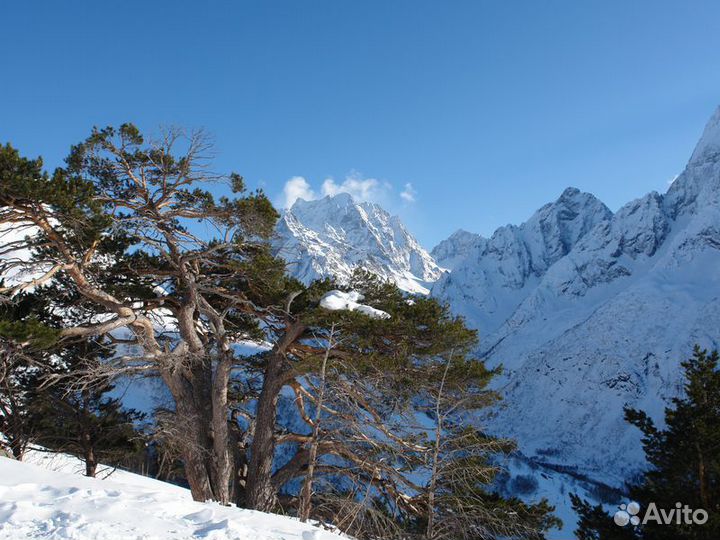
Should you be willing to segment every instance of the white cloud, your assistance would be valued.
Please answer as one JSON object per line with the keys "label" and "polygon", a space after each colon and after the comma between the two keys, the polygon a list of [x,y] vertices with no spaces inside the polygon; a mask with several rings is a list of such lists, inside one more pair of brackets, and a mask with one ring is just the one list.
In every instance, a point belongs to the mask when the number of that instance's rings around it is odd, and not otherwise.
{"label": "white cloud", "polygon": [[318,198],[312,188],[305,178],[300,176],[296,176],[289,179],[285,184],[281,200],[281,206],[284,208],[290,208],[298,198],[308,201]]}
{"label": "white cloud", "polygon": [[[282,193],[276,200],[278,206],[286,209],[291,207],[298,198],[308,201],[315,200],[321,197],[334,196],[340,193],[349,193],[357,202],[376,202],[385,205],[392,204],[393,192],[393,187],[390,183],[380,181],[374,178],[363,178],[359,173],[353,172],[339,182],[332,178],[326,178],[322,183],[317,193],[307,180],[301,176],[292,177],[285,183]],[[416,192],[410,183],[406,183],[403,191],[399,194],[402,200],[409,202],[415,202]]]}
{"label": "white cloud", "polygon": [[323,196],[333,196],[339,193],[349,193],[356,201],[377,201],[383,198],[387,185],[381,184],[378,180],[371,178],[364,179],[355,173],[345,178],[342,183],[338,184],[331,178],[326,179],[321,186],[321,191]]}
{"label": "white cloud", "polygon": [[400,194],[401,199],[402,199],[406,202],[411,203],[415,202],[416,198],[417,192],[413,187],[411,183],[406,183],[404,189]]}

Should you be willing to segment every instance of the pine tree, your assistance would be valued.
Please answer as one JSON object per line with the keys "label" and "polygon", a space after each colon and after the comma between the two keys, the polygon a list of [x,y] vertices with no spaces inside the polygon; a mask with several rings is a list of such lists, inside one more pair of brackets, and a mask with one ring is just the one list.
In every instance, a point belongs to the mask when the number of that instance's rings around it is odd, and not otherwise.
{"label": "pine tree", "polygon": [[99,463],[109,466],[120,466],[144,450],[145,438],[138,429],[140,423],[144,418],[143,414],[132,409],[125,409],[119,399],[108,396],[115,387],[105,379],[95,384],[75,387],[82,378],[80,372],[96,369],[97,363],[106,362],[115,354],[114,347],[103,346],[94,341],[82,341],[59,351],[59,365],[51,376],[51,383],[38,392],[32,407],[37,433],[37,442],[46,448],[76,456],[84,462],[86,476],[94,477]]}
{"label": "pine tree", "polygon": [[32,406],[37,401],[40,382],[50,369],[50,357],[49,350],[56,342],[58,333],[33,316],[33,310],[37,307],[34,301],[26,295],[19,295],[9,303],[0,304],[0,447],[7,449],[10,456],[21,461],[27,448],[38,440],[39,432]]}
{"label": "pine tree", "polygon": [[578,527],[575,531],[576,540],[635,540],[637,536],[635,528],[629,526],[621,527],[615,524],[612,518],[601,505],[592,505],[575,494],[570,494],[572,508],[578,516]]}
{"label": "pine tree", "polygon": [[654,521],[643,526],[644,535],[657,539],[671,538],[711,539],[720,536],[720,375],[718,369],[718,351],[710,353],[695,346],[692,359],[682,362],[685,378],[685,396],[672,400],[672,407],[665,409],[665,429],[658,429],[650,417],[642,411],[626,409],[626,419],[643,432],[643,446],[650,468],[641,483],[632,490],[633,496],[643,503],[655,502],[660,508],[674,508],[677,501],[694,509],[703,508],[710,514],[710,520],[704,525],[658,525]]}
{"label": "pine tree", "polygon": [[[27,160],[9,145],[0,148],[0,225],[15,228],[18,237],[2,247],[7,250],[27,249],[32,253],[31,260],[10,259],[0,262],[0,275],[26,270],[38,275],[32,281],[0,288],[8,298],[26,290],[60,282],[63,294],[76,300],[76,309],[103,315],[61,328],[61,341],[91,338],[113,340],[113,332],[123,331],[126,345],[136,345],[137,354],[113,359],[88,376],[155,374],[161,378],[174,398],[177,415],[184,423],[182,449],[184,469],[195,499],[229,502],[232,465],[229,458],[227,389],[235,361],[231,340],[257,335],[261,316],[271,308],[255,295],[261,284],[248,281],[246,271],[256,259],[268,260],[267,239],[278,215],[262,192],[246,193],[242,178],[237,174],[219,175],[210,172],[206,154],[209,148],[203,135],[169,131],[157,142],[148,143],[134,126],[126,124],[117,129],[94,130],[89,138],[72,148],[66,166],[49,175],[42,171],[42,160]],[[177,324],[177,332],[170,335],[156,325],[155,315],[161,306]],[[235,196],[216,198],[205,188],[208,182],[226,181]],[[218,232],[208,238],[192,233],[199,228]],[[160,286],[166,294],[155,294]]]}
{"label": "pine tree", "polygon": [[[377,319],[352,311],[328,311],[317,306],[317,298],[338,285],[328,281],[315,283],[295,300],[292,324],[303,324],[296,340],[287,344],[285,356],[277,358],[276,377],[294,391],[298,420],[307,426],[306,430],[277,426],[265,456],[278,453],[289,457],[271,474],[272,497],[290,513],[298,502],[300,516],[330,521],[356,538],[402,538],[417,534],[419,523],[429,519],[428,505],[439,525],[427,538],[477,538],[495,533],[535,539],[556,522],[550,516],[551,508],[546,504],[527,506],[515,500],[509,502],[491,493],[489,486],[497,469],[491,458],[512,448],[510,441],[500,441],[467,427],[464,421],[497,398],[484,388],[494,374],[470,354],[476,344],[476,333],[466,328],[462,319],[451,316],[447,307],[430,298],[409,298],[395,286],[359,270],[345,288],[363,294],[365,303],[389,313],[390,317]],[[418,402],[435,405],[437,397],[444,421],[439,440],[425,437],[426,428],[419,425],[418,415],[430,412]],[[428,464],[433,454],[439,466],[431,476],[438,480],[433,488],[417,483],[418,478],[428,477]],[[303,480],[298,500],[293,495],[293,480]],[[264,355],[260,365],[267,370],[271,355]],[[429,504],[430,493],[437,498]]]}
{"label": "pine tree", "polygon": [[[709,352],[696,346],[692,358],[681,363],[685,377],[684,396],[672,400],[672,407],[665,408],[665,428],[660,430],[645,412],[629,408],[625,412],[626,420],[643,432],[642,444],[650,468],[639,483],[630,487],[630,497],[639,502],[645,510],[651,502],[661,509],[674,510],[678,502],[693,509],[703,509],[710,515],[706,524],[659,524],[652,520],[642,525],[636,533],[644,539],[660,540],[685,538],[701,540],[718,538],[720,534],[720,375],[718,369],[718,351]],[[572,504],[581,517],[579,537],[603,540],[632,537],[633,529],[617,527],[600,507],[593,507],[575,496]]]}

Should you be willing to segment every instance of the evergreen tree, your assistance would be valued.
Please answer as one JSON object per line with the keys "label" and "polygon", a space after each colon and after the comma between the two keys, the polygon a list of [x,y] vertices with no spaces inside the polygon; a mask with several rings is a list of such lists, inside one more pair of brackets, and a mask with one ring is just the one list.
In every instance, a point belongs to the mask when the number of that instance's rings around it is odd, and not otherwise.
{"label": "evergreen tree", "polygon": [[[667,511],[676,509],[676,502],[694,509],[704,509],[710,517],[704,525],[680,523],[660,524],[653,520],[640,526],[637,532],[643,539],[663,540],[684,538],[701,540],[718,538],[720,534],[720,378],[717,350],[711,353],[696,346],[692,357],[681,364],[685,377],[684,396],[672,400],[672,407],[665,408],[665,428],[660,430],[645,412],[626,408],[626,420],[643,432],[642,445],[650,467],[640,482],[630,488],[630,496],[646,510],[650,502]],[[619,527],[598,507],[593,507],[575,497],[573,503],[581,518],[579,536],[602,540],[628,537],[632,530]]]}
{"label": "evergreen tree", "polygon": [[32,299],[26,295],[18,295],[11,303],[0,304],[0,447],[7,449],[9,455],[20,461],[29,445],[36,442],[39,435],[38,428],[32,406],[38,400],[39,385],[42,378],[50,369],[50,356],[48,351],[57,341],[57,332],[42,323],[33,316],[33,310],[37,307]]}
{"label": "evergreen tree", "polygon": [[32,408],[36,420],[37,442],[46,448],[76,456],[84,462],[86,476],[94,477],[99,463],[111,466],[118,466],[127,463],[129,458],[136,456],[144,450],[144,436],[136,429],[145,416],[134,409],[124,409],[119,399],[107,396],[115,387],[106,380],[99,380],[97,384],[76,386],[81,379],[79,372],[95,369],[97,364],[108,360],[114,355],[114,347],[109,348],[92,341],[83,341],[60,350],[60,367],[53,374],[53,382],[38,393]]}
{"label": "evergreen tree", "polygon": [[578,527],[575,531],[576,540],[633,540],[638,538],[636,529],[629,526],[621,527],[616,524],[601,505],[592,505],[575,494],[570,494],[572,507],[578,517]]}
{"label": "evergreen tree", "polygon": [[37,441],[38,436],[37,427],[32,414],[32,405],[36,397],[40,372],[34,365],[32,358],[18,348],[12,343],[0,339],[0,447],[6,449],[8,454],[18,460],[22,460],[25,452],[30,445]]}
{"label": "evergreen tree", "polygon": [[[42,171],[42,161],[24,159],[9,145],[0,148],[0,225],[14,227],[19,234],[4,249],[30,251],[30,260],[12,259],[1,262],[0,274],[30,272],[36,275],[31,281],[0,288],[9,298],[24,290],[61,282],[62,293],[77,300],[76,308],[102,315],[76,325],[68,324],[60,330],[60,340],[113,339],[113,332],[123,330],[126,345],[136,345],[135,353],[102,365],[92,376],[154,374],[163,380],[175,402],[175,409],[183,423],[182,460],[194,498],[229,503],[232,467],[229,458],[227,389],[235,361],[231,341],[259,334],[260,316],[271,307],[250,299],[259,284],[246,279],[255,260],[268,261],[266,240],[272,231],[277,214],[263,193],[247,193],[240,175],[217,175],[209,171],[207,158],[208,146],[202,135],[168,131],[159,141],[148,143],[133,125],[94,131],[88,139],[72,148],[66,166],[49,175]],[[235,196],[216,199],[205,187],[208,182],[227,181]],[[172,334],[156,323],[157,310],[162,307],[177,326]],[[202,238],[192,232],[198,228],[218,233]],[[155,294],[160,286],[165,294]]]}
{"label": "evergreen tree", "polygon": [[[274,433],[267,455],[279,452],[290,457],[271,474],[272,497],[290,513],[298,503],[300,517],[329,521],[358,538],[403,538],[407,537],[448,538],[479,538],[495,535],[529,538],[542,537],[542,531],[555,524],[549,505],[526,506],[516,500],[507,501],[491,493],[490,485],[497,468],[491,461],[498,453],[512,449],[511,441],[500,441],[467,427],[465,421],[498,398],[485,387],[494,374],[470,353],[476,347],[476,334],[433,298],[409,298],[396,287],[360,270],[345,288],[363,294],[364,302],[389,314],[389,318],[375,318],[353,311],[329,311],[318,307],[317,299],[336,285],[329,281],[315,283],[295,301],[292,324],[304,325],[296,340],[288,344],[277,375],[294,393],[299,420],[308,427],[304,430],[282,425]],[[435,414],[438,405],[442,418],[439,438],[425,437],[427,422],[418,422],[418,415]],[[419,523],[427,523],[431,514],[438,524],[430,534]],[[294,479],[303,480],[297,502],[292,489]],[[417,481],[428,476],[437,480],[432,488]],[[271,355],[262,355],[260,365],[266,370]],[[438,466],[430,474],[428,463],[434,459]]]}

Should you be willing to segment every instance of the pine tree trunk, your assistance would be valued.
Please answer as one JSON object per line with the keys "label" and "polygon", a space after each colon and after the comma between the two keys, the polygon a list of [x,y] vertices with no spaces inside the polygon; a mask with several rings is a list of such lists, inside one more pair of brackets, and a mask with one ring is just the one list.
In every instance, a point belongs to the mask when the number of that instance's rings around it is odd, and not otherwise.
{"label": "pine tree trunk", "polygon": [[229,367],[225,373],[219,375],[212,385],[212,392],[204,379],[209,377],[207,373],[197,374],[193,381],[192,398],[185,392],[173,392],[176,406],[176,413],[185,425],[187,439],[180,441],[185,474],[194,500],[203,502],[212,500],[226,505],[230,503],[230,484],[232,469],[229,450],[228,429],[227,381],[229,377]]}
{"label": "pine tree trunk", "polygon": [[200,385],[199,374],[195,371],[193,384],[177,375],[173,374],[163,373],[163,377],[174,398],[177,418],[182,420],[186,437],[178,442],[180,446],[186,479],[189,485],[193,500],[203,502],[215,499],[210,471],[206,457],[212,454],[212,448],[207,432],[209,425],[208,411],[207,406],[201,409],[196,405],[203,402],[202,391],[197,389]]}
{"label": "pine tree trunk", "polygon": [[[92,437],[90,433],[84,430],[83,429],[82,440],[83,459],[85,463],[85,476],[95,478],[97,463],[92,442]],[[88,408],[87,395],[84,393],[83,410],[87,410]]]}
{"label": "pine tree trunk", "polygon": [[199,411],[186,403],[177,408],[178,414],[186,421],[192,419],[187,427],[188,431],[188,439],[184,441],[183,460],[186,478],[190,487],[192,496],[194,500],[203,502],[216,500],[213,487],[213,481],[209,459],[212,454],[212,448],[207,431],[210,424],[204,409]]}
{"label": "pine tree trunk", "polygon": [[710,508],[708,494],[708,484],[706,476],[706,467],[704,455],[701,446],[696,441],[695,445],[698,457],[698,472],[699,492],[700,499],[704,509]]}
{"label": "pine tree trunk", "polygon": [[86,454],[85,459],[85,466],[86,470],[85,475],[88,477],[95,477],[96,473],[97,463],[94,453],[91,448]]}
{"label": "pine tree trunk", "polygon": [[16,439],[12,439],[9,444],[12,454],[13,458],[18,461],[22,461],[24,453],[24,446],[21,442]]}
{"label": "pine tree trunk", "polygon": [[229,445],[228,418],[229,411],[228,404],[228,387],[232,363],[232,352],[228,351],[224,357],[219,361],[212,388],[212,452],[213,490],[217,501],[225,505],[230,505],[230,484],[232,473],[232,464]]}
{"label": "pine tree trunk", "polygon": [[435,430],[435,440],[433,446],[431,472],[429,484],[427,489],[428,497],[428,511],[426,531],[425,535],[427,540],[431,540],[434,536],[434,532],[435,522],[434,518],[435,508],[435,498],[437,487],[440,455],[443,433],[444,414],[442,413],[441,406],[443,398],[443,392],[447,376],[452,360],[453,353],[446,363],[438,392],[436,397],[435,408],[436,423]]}
{"label": "pine tree trunk", "polygon": [[252,442],[250,448],[250,456],[246,487],[246,502],[248,508],[263,511],[271,511],[276,501],[276,491],[272,482],[272,469],[275,447],[275,421],[277,413],[277,403],[280,391],[285,383],[284,372],[285,355],[288,348],[301,336],[306,328],[301,323],[296,322],[287,326],[284,334],[269,355],[268,364],[265,370],[262,390],[258,399]]}
{"label": "pine tree trunk", "polygon": [[264,383],[258,400],[248,473],[247,482],[246,502],[249,508],[261,511],[269,511],[274,507],[276,494],[271,481],[272,469],[275,447],[275,422],[277,411],[277,400],[282,387],[281,374],[283,359],[279,354],[272,354],[265,372]]}
{"label": "pine tree trunk", "polygon": [[[435,439],[433,449],[431,471],[429,484],[427,489],[428,497],[427,522],[425,536],[427,540],[431,540],[434,536],[434,531],[435,497],[437,486],[438,469],[442,432],[442,417],[438,415],[436,422]],[[437,399],[439,404],[440,397]]]}
{"label": "pine tree trunk", "polygon": [[195,449],[186,449],[183,456],[183,460],[185,475],[188,482],[193,500],[202,502],[214,500],[213,491],[211,487],[210,477],[204,460],[200,457]]}

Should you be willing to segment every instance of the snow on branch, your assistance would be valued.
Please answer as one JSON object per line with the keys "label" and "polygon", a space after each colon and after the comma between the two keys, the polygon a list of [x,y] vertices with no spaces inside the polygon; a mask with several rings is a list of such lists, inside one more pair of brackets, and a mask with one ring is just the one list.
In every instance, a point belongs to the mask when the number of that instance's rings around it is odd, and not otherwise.
{"label": "snow on branch", "polygon": [[320,306],[329,310],[338,310],[357,311],[366,315],[372,318],[381,319],[389,319],[391,315],[386,312],[358,302],[364,299],[363,295],[356,291],[345,292],[337,290],[332,290],[325,294],[320,301]]}

